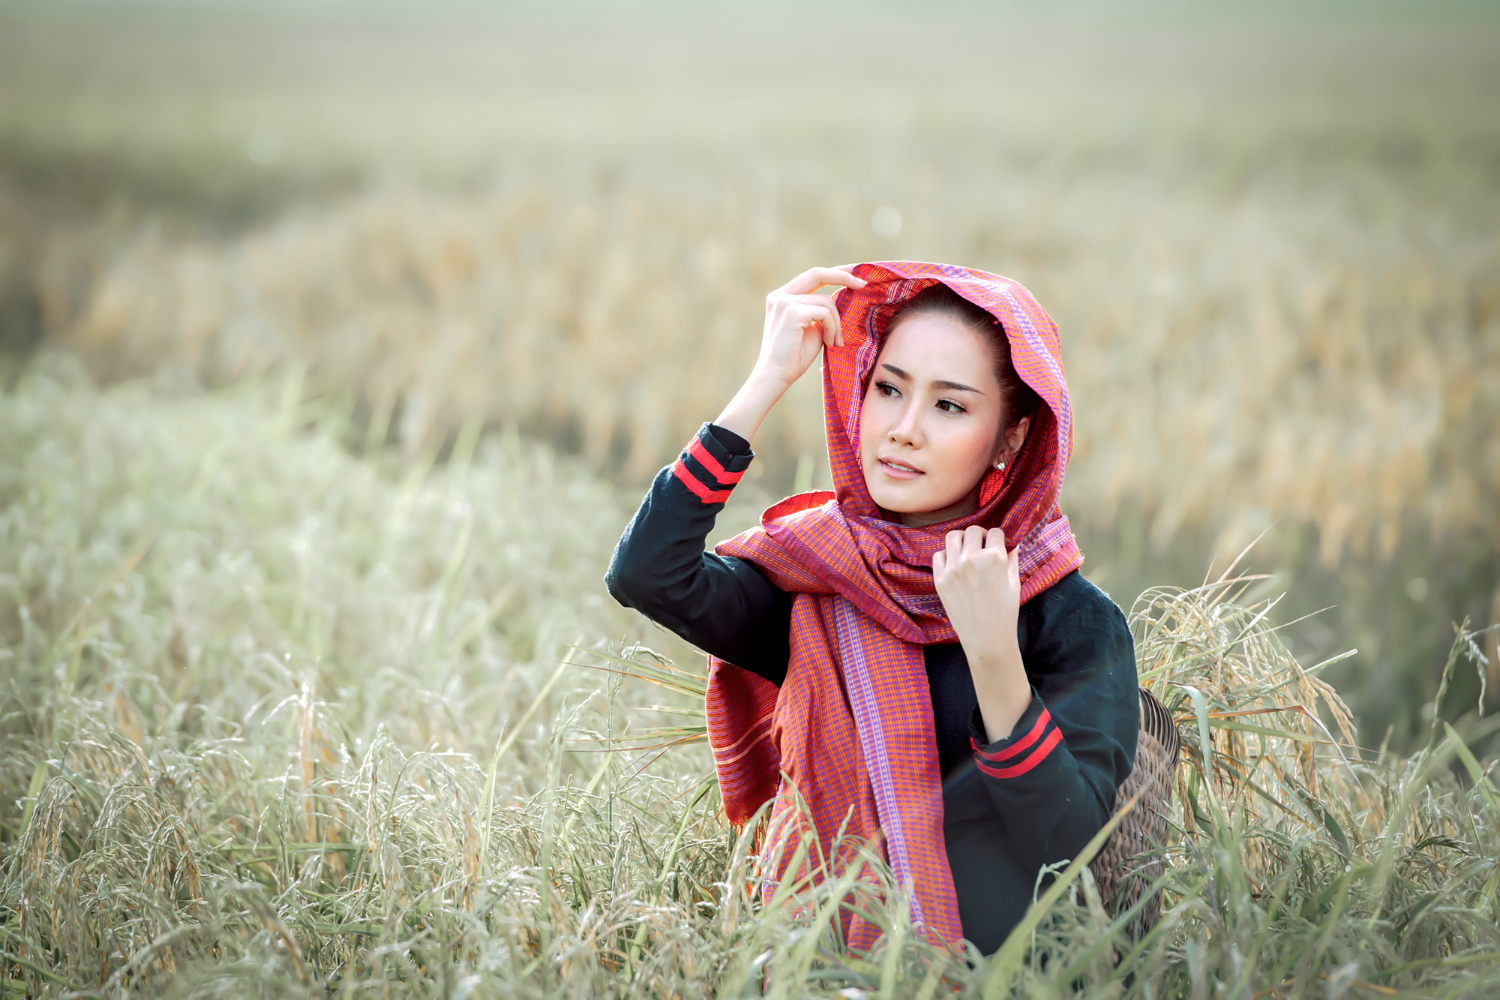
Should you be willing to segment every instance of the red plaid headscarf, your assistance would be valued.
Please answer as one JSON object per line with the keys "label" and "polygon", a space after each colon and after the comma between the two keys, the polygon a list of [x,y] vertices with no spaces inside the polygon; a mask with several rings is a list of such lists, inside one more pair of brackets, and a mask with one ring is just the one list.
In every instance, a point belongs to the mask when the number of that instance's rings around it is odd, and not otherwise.
{"label": "red plaid headscarf", "polygon": [[[717,546],[717,553],[752,561],[793,598],[788,672],[780,687],[722,660],[712,659],[707,697],[708,734],[727,817],[738,826],[774,797],[761,857],[764,886],[789,877],[826,878],[855,863],[858,841],[880,848],[909,900],[912,919],[933,943],[956,943],[963,935],[945,848],[941,782],[923,645],[957,641],[932,582],[931,564],[948,531],[974,525],[1002,527],[1009,545],[1019,544],[1023,603],[1081,565],[1082,557],[1057,500],[1071,450],[1072,421],[1056,326],[1026,289],[1010,279],[966,268],[917,261],[860,264],[853,270],[869,284],[836,294],[845,346],[824,351],[823,395],[830,468],[836,491],[795,495],[764,511],[761,525]],[[860,412],[866,383],[892,315],[900,304],[938,282],[997,317],[1008,339],[1015,371],[1042,399],[1022,449],[1004,473],[991,469],[982,483],[980,510],[967,518],[914,529],[884,519],[867,491],[858,458]],[[870,948],[879,936],[878,927],[845,911],[842,924],[850,948]],[[788,872],[791,858],[807,832],[810,849],[796,872]]]}

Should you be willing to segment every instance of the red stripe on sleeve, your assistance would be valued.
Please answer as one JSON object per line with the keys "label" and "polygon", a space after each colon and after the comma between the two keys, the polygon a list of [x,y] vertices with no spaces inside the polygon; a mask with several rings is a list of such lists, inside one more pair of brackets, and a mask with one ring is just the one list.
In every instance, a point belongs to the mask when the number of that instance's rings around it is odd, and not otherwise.
{"label": "red stripe on sleeve", "polygon": [[744,472],[728,473],[706,448],[698,437],[694,437],[690,442],[687,448],[688,453],[702,464],[710,473],[716,477],[718,484],[726,486],[736,484],[742,479]]}
{"label": "red stripe on sleeve", "polygon": [[673,474],[681,482],[704,503],[724,503],[729,499],[731,491],[727,490],[711,491],[698,480],[686,466],[680,458],[673,464]]}
{"label": "red stripe on sleeve", "polygon": [[1025,774],[1041,763],[1062,740],[1062,732],[1054,726],[1047,738],[1028,756],[1020,762],[1008,767],[996,768],[988,765],[983,757],[977,760],[979,769],[990,776],[1003,779],[1016,777]]}
{"label": "red stripe on sleeve", "polygon": [[1002,762],[1022,753],[1039,740],[1051,721],[1050,711],[1045,708],[1028,734],[1017,742],[999,751],[989,752],[984,751],[975,744],[973,748],[983,760],[993,763]]}

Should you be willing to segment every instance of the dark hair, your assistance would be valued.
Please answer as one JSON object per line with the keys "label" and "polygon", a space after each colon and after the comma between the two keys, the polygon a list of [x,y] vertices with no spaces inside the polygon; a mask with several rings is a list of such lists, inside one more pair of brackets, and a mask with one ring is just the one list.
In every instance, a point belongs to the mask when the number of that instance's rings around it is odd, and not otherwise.
{"label": "dark hair", "polygon": [[888,321],[886,329],[891,330],[899,320],[921,315],[934,315],[947,317],[983,335],[991,345],[996,379],[1001,391],[1003,427],[1008,428],[1035,412],[1042,401],[1036,392],[1019,377],[1012,363],[1009,340],[1000,322],[986,310],[964,298],[944,284],[935,284],[902,303]]}

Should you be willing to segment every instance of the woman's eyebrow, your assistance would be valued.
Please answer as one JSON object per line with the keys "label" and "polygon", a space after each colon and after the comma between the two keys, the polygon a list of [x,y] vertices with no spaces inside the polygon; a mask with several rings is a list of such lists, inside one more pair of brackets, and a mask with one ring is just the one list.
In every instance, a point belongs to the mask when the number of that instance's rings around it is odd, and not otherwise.
{"label": "woman's eyebrow", "polygon": [[972,392],[978,394],[984,394],[981,390],[965,384],[953,381],[952,380],[934,380],[932,384],[936,386],[961,391]]}
{"label": "woman's eyebrow", "polygon": [[[983,395],[982,391],[974,387],[955,381],[938,379],[940,380],[933,380],[932,385],[938,387],[961,391],[971,392]],[[900,368],[887,362],[882,363],[881,367],[900,378],[911,380],[911,374]]]}

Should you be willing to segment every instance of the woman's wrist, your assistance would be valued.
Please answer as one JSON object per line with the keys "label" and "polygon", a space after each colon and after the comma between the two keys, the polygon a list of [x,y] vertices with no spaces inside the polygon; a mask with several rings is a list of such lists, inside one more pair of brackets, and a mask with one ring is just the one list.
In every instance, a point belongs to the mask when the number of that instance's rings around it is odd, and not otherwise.
{"label": "woman's wrist", "polygon": [[752,370],[742,387],[742,391],[748,389],[752,392],[779,400],[797,379],[788,380],[769,369],[757,364]]}

